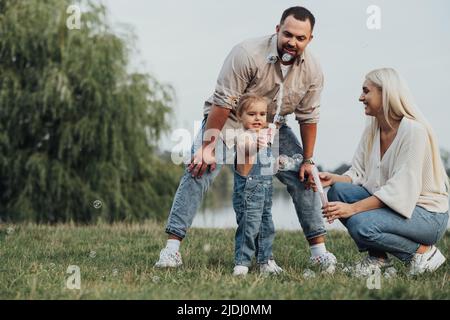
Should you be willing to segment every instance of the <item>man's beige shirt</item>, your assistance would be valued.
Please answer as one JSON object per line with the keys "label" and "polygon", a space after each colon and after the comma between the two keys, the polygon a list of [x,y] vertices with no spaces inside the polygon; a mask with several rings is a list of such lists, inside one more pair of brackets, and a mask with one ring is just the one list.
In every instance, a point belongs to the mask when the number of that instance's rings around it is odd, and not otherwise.
{"label": "man's beige shirt", "polygon": [[296,119],[300,124],[307,123],[317,123],[319,119],[320,94],[323,88],[323,74],[319,63],[307,49],[297,58],[283,81],[277,49],[277,34],[247,40],[235,46],[227,56],[219,75],[214,93],[205,103],[203,114],[207,115],[213,104],[230,109],[231,113],[222,131],[227,146],[231,148],[234,144],[234,135],[226,135],[227,129],[236,129],[241,127],[236,117],[235,110],[241,96],[245,93],[253,93],[265,97],[270,101],[268,113],[268,121],[272,121],[277,109],[277,97],[282,81],[283,83],[283,97],[280,112],[281,117],[295,112]]}

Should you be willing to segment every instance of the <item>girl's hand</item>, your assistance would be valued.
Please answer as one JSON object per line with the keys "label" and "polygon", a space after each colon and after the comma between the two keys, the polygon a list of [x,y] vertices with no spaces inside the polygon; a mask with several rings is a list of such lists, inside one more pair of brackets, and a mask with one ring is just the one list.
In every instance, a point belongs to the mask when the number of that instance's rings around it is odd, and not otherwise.
{"label": "girl's hand", "polygon": [[267,147],[270,140],[269,131],[269,129],[263,129],[258,132],[257,141],[257,143],[259,148],[262,149]]}
{"label": "girl's hand", "polygon": [[252,155],[256,153],[257,151],[257,138],[256,133],[249,130],[248,130],[238,136],[237,143],[238,152],[243,156],[246,155]]}
{"label": "girl's hand", "polygon": [[336,219],[346,218],[350,217],[355,214],[356,214],[353,204],[351,204],[340,202],[329,202],[327,206],[323,209],[323,216],[327,219],[329,223],[331,223]]}

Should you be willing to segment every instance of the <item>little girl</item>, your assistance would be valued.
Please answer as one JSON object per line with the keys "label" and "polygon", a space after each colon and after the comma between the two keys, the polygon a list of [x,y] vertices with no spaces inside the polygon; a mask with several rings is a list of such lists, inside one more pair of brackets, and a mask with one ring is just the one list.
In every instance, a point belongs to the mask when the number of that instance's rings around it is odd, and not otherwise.
{"label": "little girl", "polygon": [[260,272],[277,274],[283,271],[272,258],[272,248],[275,232],[271,214],[272,198],[272,179],[274,163],[270,149],[268,145],[269,140],[267,126],[267,102],[264,98],[251,94],[246,94],[241,97],[237,110],[237,115],[243,125],[243,132],[237,136],[234,178],[233,206],[235,211],[238,226],[235,237],[235,264],[233,275],[247,275],[253,256],[256,256],[256,261],[259,266]]}

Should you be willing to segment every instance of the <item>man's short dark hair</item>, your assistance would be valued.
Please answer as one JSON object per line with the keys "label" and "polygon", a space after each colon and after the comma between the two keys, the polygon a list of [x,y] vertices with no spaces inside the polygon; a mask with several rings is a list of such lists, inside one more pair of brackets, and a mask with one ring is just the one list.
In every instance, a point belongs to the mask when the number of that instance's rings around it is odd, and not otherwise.
{"label": "man's short dark hair", "polygon": [[315,18],[311,12],[307,9],[303,7],[299,6],[295,6],[287,9],[283,12],[280,22],[280,25],[282,25],[287,17],[292,15],[296,19],[302,21],[304,21],[309,20],[311,25],[311,30],[313,30],[315,23]]}

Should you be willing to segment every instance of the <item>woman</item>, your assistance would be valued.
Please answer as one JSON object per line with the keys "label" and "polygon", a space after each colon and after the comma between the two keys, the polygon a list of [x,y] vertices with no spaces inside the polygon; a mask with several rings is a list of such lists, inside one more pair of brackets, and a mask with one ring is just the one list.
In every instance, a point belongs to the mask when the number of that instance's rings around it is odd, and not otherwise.
{"label": "woman", "polygon": [[419,111],[414,106],[405,83],[394,69],[386,68],[373,71],[366,75],[362,93],[359,99],[365,106],[365,114],[371,117],[370,124],[365,130],[353,159],[351,168],[341,176],[325,172],[319,174],[323,187],[332,186],[328,192],[329,205],[324,208],[324,216],[331,222],[338,218],[345,226],[361,251],[368,251],[368,256],[356,266],[356,274],[364,276],[370,274],[374,268],[382,268],[391,265],[387,253],[391,254],[405,262],[410,262],[410,274],[414,275],[435,270],[444,263],[445,257],[434,245],[445,233],[448,220],[448,202],[449,181],[441,160],[437,141],[431,128]]}

